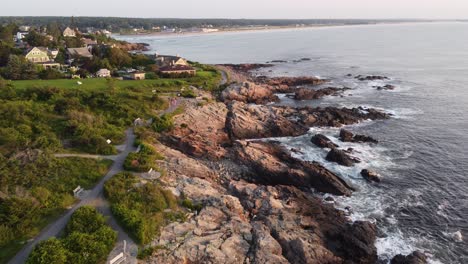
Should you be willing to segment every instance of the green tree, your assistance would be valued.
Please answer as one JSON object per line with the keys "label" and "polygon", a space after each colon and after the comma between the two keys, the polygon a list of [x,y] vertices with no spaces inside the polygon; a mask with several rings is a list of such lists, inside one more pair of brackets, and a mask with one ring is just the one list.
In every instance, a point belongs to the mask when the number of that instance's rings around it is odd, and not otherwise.
{"label": "green tree", "polygon": [[25,36],[24,41],[26,42],[31,46],[37,47],[40,46],[45,47],[49,46],[49,39],[45,36],[35,31],[31,31]]}
{"label": "green tree", "polygon": [[68,251],[64,247],[61,241],[56,238],[52,238],[45,241],[40,242],[34,249],[31,253],[26,262],[28,264],[60,264],[67,263],[67,255],[69,255]]}
{"label": "green tree", "polygon": [[120,68],[126,66],[131,66],[132,62],[132,59],[129,54],[125,51],[121,49],[117,48],[110,48],[108,52],[108,56],[109,61],[112,65],[117,67]]}

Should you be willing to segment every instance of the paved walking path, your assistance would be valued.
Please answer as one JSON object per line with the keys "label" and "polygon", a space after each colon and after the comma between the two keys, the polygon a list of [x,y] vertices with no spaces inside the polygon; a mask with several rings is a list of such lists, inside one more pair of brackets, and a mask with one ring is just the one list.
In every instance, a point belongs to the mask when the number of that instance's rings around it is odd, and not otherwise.
{"label": "paved walking path", "polygon": [[[136,137],[132,129],[126,129],[126,139],[123,147],[123,151],[117,155],[111,156],[114,162],[108,172],[94,188],[90,191],[88,195],[79,202],[53,223],[50,224],[45,228],[30,242],[24,246],[22,250],[17,253],[15,257],[11,259],[8,263],[15,264],[19,264],[24,263],[32,250],[38,243],[51,237],[58,236],[60,232],[64,229],[72,214],[79,208],[83,206],[95,206],[100,212],[109,217],[109,223],[113,229],[118,232],[118,242],[125,240],[127,241],[127,248],[132,249],[130,252],[135,262],[126,262],[129,263],[136,263],[136,252],[133,248],[137,247],[131,238],[125,233],[112,216],[108,202],[104,199],[103,189],[105,182],[112,178],[115,175],[123,170],[123,164],[128,154],[135,151],[134,143]],[[89,157],[93,157],[97,155],[91,155]],[[108,158],[105,155],[101,157]],[[73,156],[77,157],[74,153]]]}

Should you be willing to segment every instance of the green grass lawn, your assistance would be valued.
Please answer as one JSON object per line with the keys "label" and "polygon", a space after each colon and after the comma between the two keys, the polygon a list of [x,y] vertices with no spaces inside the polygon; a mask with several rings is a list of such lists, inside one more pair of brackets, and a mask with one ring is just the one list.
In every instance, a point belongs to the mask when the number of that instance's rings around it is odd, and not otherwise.
{"label": "green grass lawn", "polygon": [[[219,83],[220,77],[220,73],[209,71],[198,71],[196,76],[189,78],[181,78],[177,79],[163,78],[151,80],[150,79],[142,80],[121,80],[123,81],[116,80],[115,85],[119,88],[133,88],[131,87],[142,88],[155,89],[159,92],[170,92],[177,91],[181,88],[191,85],[198,86],[205,86],[209,87]],[[12,82],[15,88],[20,89],[37,86],[42,87],[51,86],[49,87],[68,88],[79,88],[85,90],[101,90],[108,89],[108,81],[103,78],[91,78],[87,79],[68,79],[46,80],[21,80]],[[77,83],[79,82],[83,83],[80,85]]]}

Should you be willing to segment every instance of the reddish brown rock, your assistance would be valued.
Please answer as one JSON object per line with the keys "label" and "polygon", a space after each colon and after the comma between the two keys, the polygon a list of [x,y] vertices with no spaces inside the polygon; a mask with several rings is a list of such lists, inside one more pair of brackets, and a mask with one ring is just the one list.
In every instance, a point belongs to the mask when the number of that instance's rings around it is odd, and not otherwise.
{"label": "reddish brown rock", "polygon": [[321,134],[317,134],[312,137],[311,142],[317,146],[321,148],[328,148],[332,149],[338,147],[338,145],[334,144],[329,138]]}
{"label": "reddish brown rock", "polygon": [[262,184],[269,185],[288,185],[295,186],[299,188],[313,188],[318,191],[338,195],[350,195],[354,189],[338,176],[316,162],[308,162],[293,158],[287,150],[277,143],[273,142],[236,142],[234,149],[234,158],[241,164],[251,169],[253,175],[248,180]]}
{"label": "reddish brown rock", "polygon": [[350,167],[354,165],[356,163],[360,162],[359,160],[355,158],[350,156],[349,154],[344,151],[339,149],[334,148],[326,155],[326,160],[333,162],[335,162],[341,165]]}
{"label": "reddish brown rock", "polygon": [[162,139],[166,144],[194,157],[213,159],[218,159],[224,157],[227,152],[223,146],[230,144],[230,140],[225,130],[225,120],[227,113],[227,107],[222,103],[210,103],[199,107],[194,100],[193,102],[187,103],[183,114],[179,115],[174,118],[174,129],[164,135]]}
{"label": "reddish brown rock", "polygon": [[339,137],[341,141],[346,142],[350,142],[369,143],[373,143],[377,144],[378,142],[379,141],[369,136],[358,134],[355,135],[351,132],[347,130],[341,128]]}
{"label": "reddish brown rock", "polygon": [[228,110],[229,110],[226,121],[226,127],[231,139],[249,139],[273,137],[286,136],[297,136],[305,134],[309,129],[285,117],[278,111],[267,106],[255,105],[250,105],[238,102],[233,102],[228,105]]}
{"label": "reddish brown rock", "polygon": [[294,95],[294,99],[299,100],[310,100],[319,99],[325,96],[337,96],[343,93],[345,91],[350,89],[348,88],[342,88],[329,87],[325,88],[316,90],[308,88],[300,88],[296,90]]}
{"label": "reddish brown rock", "polygon": [[279,99],[268,86],[262,85],[258,85],[254,83],[250,82],[244,82],[240,84],[232,84],[228,87],[222,92],[220,97],[223,102],[228,103],[232,101],[237,101],[246,103],[265,104],[271,102],[275,102],[279,100]]}

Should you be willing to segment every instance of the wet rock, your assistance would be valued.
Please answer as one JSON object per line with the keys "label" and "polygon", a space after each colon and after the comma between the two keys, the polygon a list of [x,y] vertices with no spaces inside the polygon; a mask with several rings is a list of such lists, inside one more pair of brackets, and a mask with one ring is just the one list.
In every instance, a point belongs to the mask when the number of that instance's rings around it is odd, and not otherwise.
{"label": "wet rock", "polygon": [[396,87],[394,85],[386,84],[388,85],[380,86],[374,86],[374,88],[376,88],[378,90],[394,90]]}
{"label": "wet rock", "polygon": [[359,163],[359,160],[355,158],[350,156],[345,152],[342,150],[334,148],[327,154],[326,159],[327,160],[333,162],[335,162],[341,165],[351,167],[352,165],[353,167],[355,163]]}
{"label": "wet rock", "polygon": [[316,134],[311,138],[311,142],[317,146],[321,148],[328,148],[332,149],[338,147],[338,145],[334,144],[329,138],[321,134]]}
{"label": "wet rock", "polygon": [[354,134],[351,132],[347,130],[343,129],[342,130],[341,128],[339,137],[341,141],[346,142],[352,142],[353,140]]}
{"label": "wet rock", "polygon": [[308,100],[319,99],[325,96],[337,96],[341,94],[345,91],[351,89],[349,88],[341,88],[329,87],[327,88],[320,89],[316,90],[307,88],[300,88],[295,91],[294,98],[296,100]]}
{"label": "wet rock", "polygon": [[[240,182],[232,182],[229,188],[240,200],[246,211],[254,215],[255,222],[261,222],[266,230],[262,229],[265,233],[269,233],[276,242],[270,242],[275,246],[268,252],[278,252],[277,243],[281,246],[283,256],[290,263],[371,263],[375,263],[376,258],[375,239],[375,229],[365,223],[352,225],[348,222],[345,215],[330,204],[323,204],[321,200],[294,187],[281,185],[273,186],[264,186]],[[252,263],[271,263],[259,261],[254,257]]]}
{"label": "wet rock", "polygon": [[273,137],[288,136],[298,136],[307,133],[308,128],[283,116],[270,108],[266,106],[256,105],[249,105],[244,103],[233,101],[228,106],[229,110],[226,121],[226,127],[230,135],[231,139],[249,139]]}
{"label": "wet rock", "polygon": [[352,224],[347,225],[347,230],[340,235],[340,237],[344,246],[341,249],[344,253],[346,259],[351,259],[355,261],[354,263],[375,263],[377,260],[377,251],[375,246],[373,243],[376,238],[376,234],[377,230],[375,224],[368,222],[361,221],[357,221]]}
{"label": "wet rock", "polygon": [[358,134],[355,135],[351,132],[347,130],[341,128],[339,137],[341,141],[346,142],[350,142],[369,143],[373,143],[377,144],[378,142],[377,140],[369,136]]}
{"label": "wet rock", "polygon": [[427,261],[427,257],[421,252],[419,251],[415,251],[409,255],[405,256],[400,254],[395,256],[391,261],[390,263],[393,264],[424,264],[428,263]]}
{"label": "wet rock", "polygon": [[251,169],[253,175],[247,180],[266,185],[286,185],[295,186],[299,188],[313,188],[321,192],[330,193],[336,195],[350,195],[354,189],[338,176],[316,162],[308,162],[297,159],[291,156],[287,150],[279,144],[274,142],[246,142],[240,141],[235,143],[233,156],[238,162]]}
{"label": "wet rock", "polygon": [[383,80],[388,79],[388,77],[376,75],[369,75],[367,76],[359,75],[355,77],[357,79],[361,81],[368,81],[379,80]]}
{"label": "wet rock", "polygon": [[286,63],[289,61],[283,60],[272,60],[271,63]]}
{"label": "wet rock", "polygon": [[238,72],[244,73],[248,73],[251,71],[263,68],[273,67],[275,65],[269,64],[221,64],[221,66],[226,67]]}
{"label": "wet rock", "polygon": [[381,182],[381,176],[377,173],[371,170],[365,169],[363,169],[360,174],[361,174],[366,180],[376,182]]}
{"label": "wet rock", "polygon": [[273,94],[273,91],[268,87],[264,85],[258,85],[251,82],[244,82],[240,84],[233,84],[228,87],[222,92],[220,97],[222,101],[227,103],[231,101],[237,101],[246,103],[265,104],[271,102],[275,102],[279,100],[277,96]]}
{"label": "wet rock", "polygon": [[284,91],[284,87],[294,88],[294,87],[306,85],[310,86],[314,86],[326,83],[329,81],[315,77],[308,76],[298,77],[274,77],[272,78],[264,76],[258,76],[255,81],[262,84],[266,84],[275,87],[283,87],[282,91]]}

